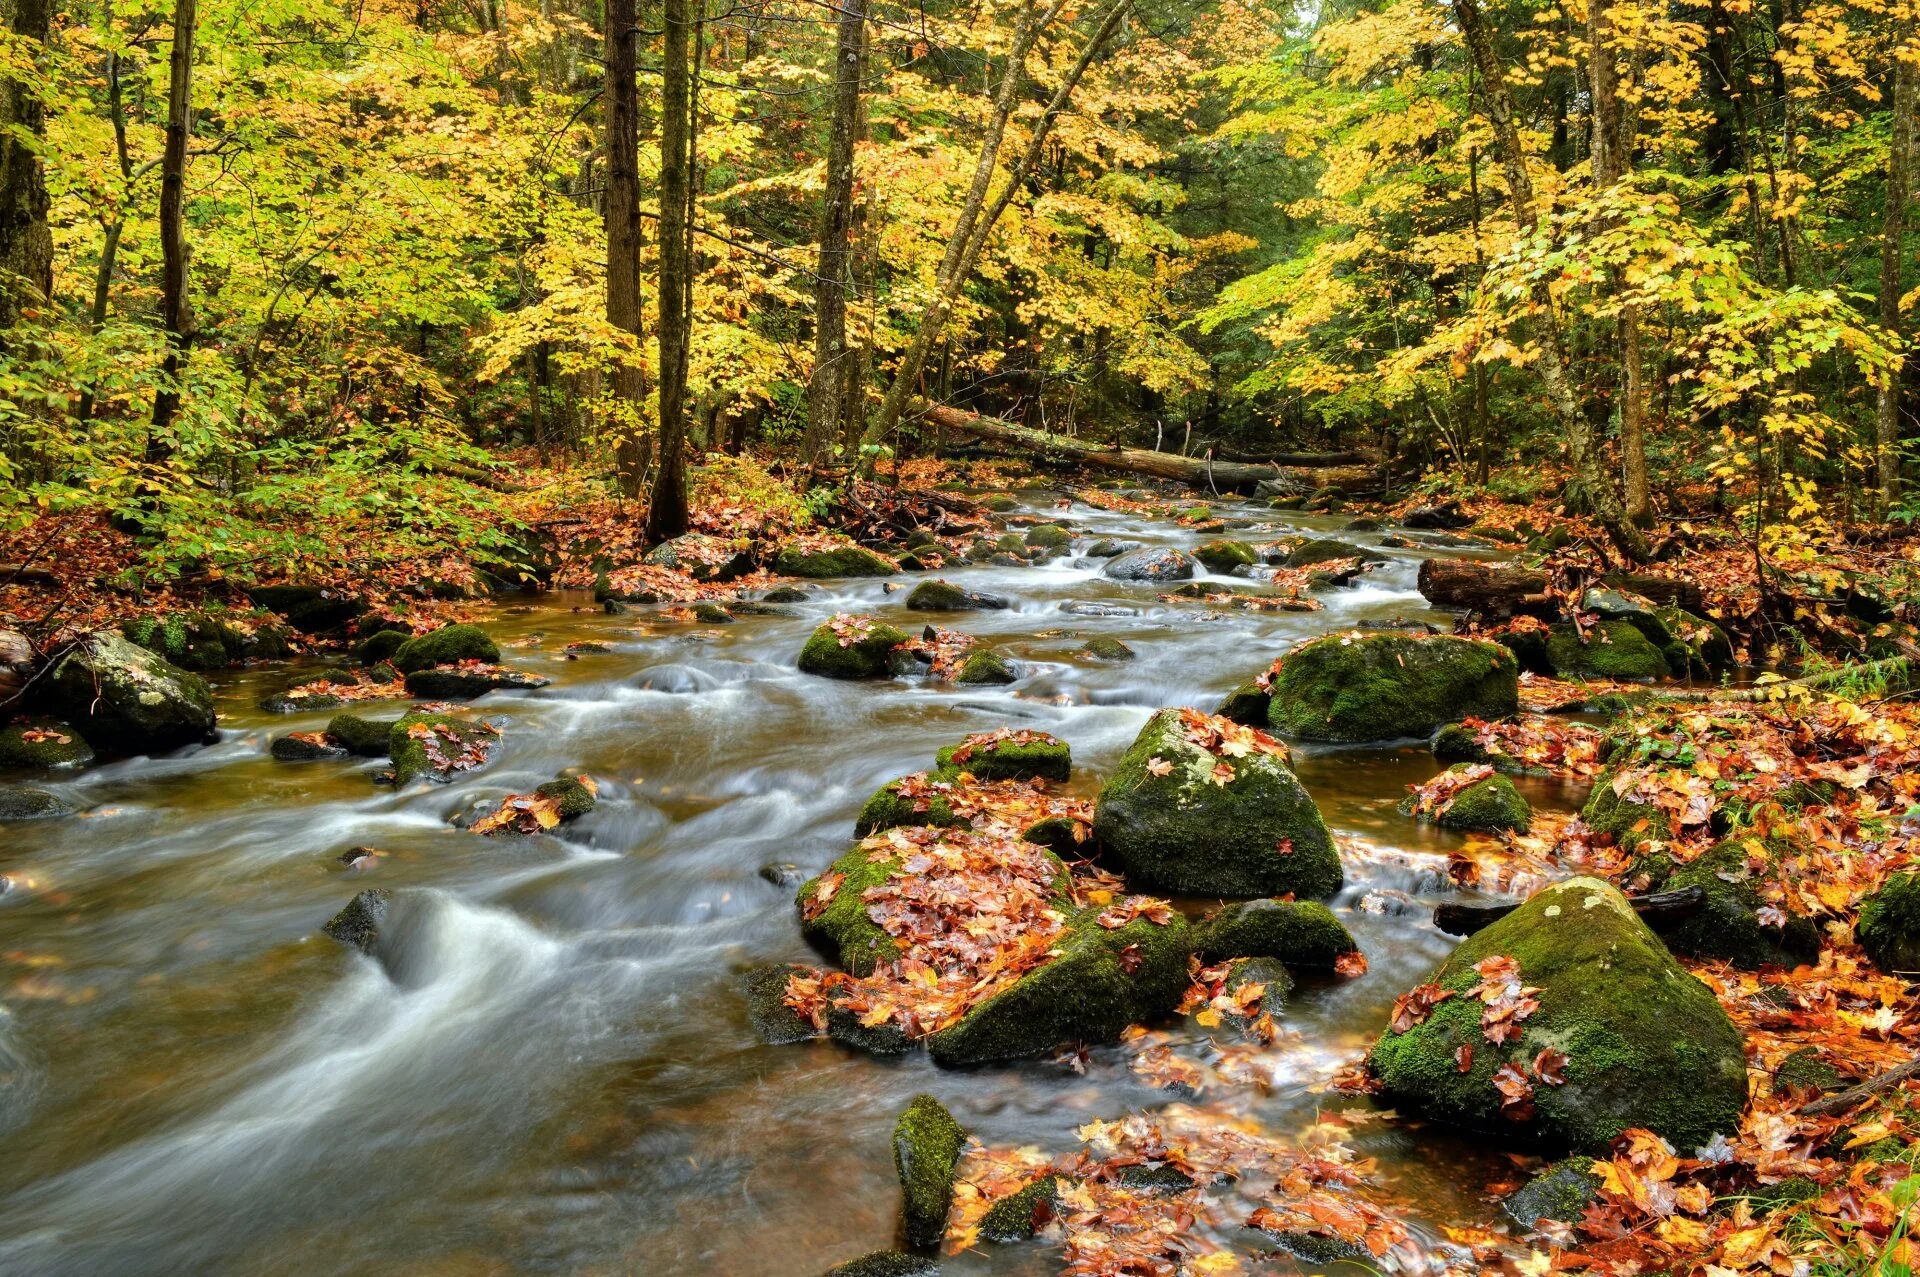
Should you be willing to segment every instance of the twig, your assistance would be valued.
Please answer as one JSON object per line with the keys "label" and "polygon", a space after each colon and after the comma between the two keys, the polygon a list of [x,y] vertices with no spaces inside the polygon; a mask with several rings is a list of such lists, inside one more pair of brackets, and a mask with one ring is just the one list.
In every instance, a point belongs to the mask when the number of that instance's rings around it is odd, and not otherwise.
{"label": "twig", "polygon": [[1858,1103],[1920,1074],[1920,1055],[1906,1062],[1845,1090],[1814,1100],[1797,1111],[1801,1116],[1831,1116],[1843,1113]]}

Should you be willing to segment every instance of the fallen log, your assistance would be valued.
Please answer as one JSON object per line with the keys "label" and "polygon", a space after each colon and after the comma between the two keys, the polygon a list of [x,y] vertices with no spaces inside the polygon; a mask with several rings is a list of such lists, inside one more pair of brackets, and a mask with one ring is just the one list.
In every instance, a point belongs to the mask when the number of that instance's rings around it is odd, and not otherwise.
{"label": "fallen log", "polygon": [[1461,560],[1427,559],[1419,565],[1416,585],[1419,591],[1434,607],[1472,612],[1491,617],[1508,617],[1525,614],[1551,618],[1557,614],[1560,602],[1548,592],[1545,573],[1513,564],[1493,564]]}
{"label": "fallen log", "polygon": [[1811,1101],[1798,1110],[1800,1114],[1810,1116],[1832,1116],[1844,1113],[1860,1102],[1902,1083],[1920,1074],[1920,1057],[1916,1057],[1852,1087]]}
{"label": "fallen log", "polygon": [[1313,481],[1327,471],[1182,456],[1158,451],[1093,443],[933,404],[923,409],[923,415],[937,426],[992,443],[1042,454],[1064,457],[1093,468],[1179,481],[1204,490],[1248,492],[1264,481],[1282,481],[1309,490],[1325,485]]}
{"label": "fallen log", "polygon": [[[1675,890],[1628,897],[1628,901],[1647,925],[1655,931],[1678,923],[1698,912],[1705,902],[1705,890],[1697,885]],[[1433,915],[1434,924],[1440,930],[1452,935],[1465,936],[1473,934],[1517,909],[1520,902],[1491,905],[1474,905],[1458,903],[1444,903],[1435,907]]]}

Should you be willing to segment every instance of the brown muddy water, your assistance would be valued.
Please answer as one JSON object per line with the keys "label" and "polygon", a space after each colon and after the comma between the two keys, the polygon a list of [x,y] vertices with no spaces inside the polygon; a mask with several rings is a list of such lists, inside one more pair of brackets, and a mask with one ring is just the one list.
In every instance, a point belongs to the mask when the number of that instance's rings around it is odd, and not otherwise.
{"label": "brown muddy water", "polygon": [[[738,986],[746,967],[775,960],[818,961],[800,938],[791,892],[760,872],[783,861],[813,874],[843,850],[863,799],[965,734],[1009,725],[1050,731],[1073,746],[1077,790],[1090,795],[1154,708],[1208,708],[1297,640],[1372,618],[1427,616],[1412,581],[1420,552],[1388,551],[1393,560],[1312,612],[1263,614],[1160,602],[1153,587],[1104,580],[1097,561],[1069,556],[1038,568],[959,568],[947,579],[1014,599],[1011,610],[941,619],[997,643],[1024,674],[1011,688],[961,689],[905,679],[858,686],[799,675],[794,658],[812,627],[837,610],[901,615],[899,580],[829,583],[789,613],[714,628],[601,612],[577,595],[497,604],[484,618],[513,664],[553,679],[541,692],[492,694],[475,705],[505,731],[493,763],[446,786],[376,787],[374,762],[281,764],[266,754],[273,734],[321,728],[327,714],[275,718],[256,704],[289,670],[252,670],[219,680],[222,739],[206,748],[101,766],[53,783],[86,814],[0,831],[0,1018],[0,1273],[10,1277],[129,1274],[809,1274],[894,1242],[899,1199],[888,1135],[912,1094],[930,1090],[982,1141],[1068,1151],[1079,1124],[1178,1102],[1131,1072],[1125,1047],[1095,1048],[1082,1075],[1056,1061],[943,1072],[920,1055],[876,1061],[824,1041],[773,1048],[755,1040]],[[1335,829],[1374,852],[1348,855],[1346,890],[1333,902],[1372,962],[1362,979],[1303,983],[1286,1004],[1281,1036],[1257,1061],[1269,1084],[1202,1095],[1284,1136],[1369,1101],[1327,1094],[1325,1077],[1381,1029],[1395,996],[1422,978],[1452,945],[1428,920],[1454,836],[1412,824],[1394,810],[1406,787],[1438,769],[1423,747],[1298,750],[1297,769]],[[1408,1122],[1365,1121],[1349,1140],[1428,1241],[1442,1224],[1494,1221],[1487,1180],[1512,1168],[1499,1151]],[[447,824],[476,801],[527,790],[569,766],[601,780],[600,806],[558,837],[480,839]],[[429,892],[389,969],[322,936],[320,924],[369,885]],[[1202,537],[1033,493],[1026,509],[1066,521],[1077,534],[1191,547]],[[949,1257],[947,1274],[1056,1273],[1059,1253],[1042,1241]],[[1075,654],[1094,635],[1123,638],[1139,659],[1109,666]],[[1337,528],[1341,521],[1247,509],[1274,534]],[[1179,1021],[1160,1027],[1179,1050],[1206,1057],[1208,1035]],[[1579,796],[1550,782],[1521,782],[1535,803],[1567,807]],[[355,844],[388,853],[365,873],[336,862]],[[1382,914],[1362,900],[1402,892],[1422,908]],[[1111,617],[1064,613],[1077,600],[1127,609]],[[565,660],[564,645],[584,639],[612,649]],[[1256,1272],[1318,1271],[1278,1257]]]}

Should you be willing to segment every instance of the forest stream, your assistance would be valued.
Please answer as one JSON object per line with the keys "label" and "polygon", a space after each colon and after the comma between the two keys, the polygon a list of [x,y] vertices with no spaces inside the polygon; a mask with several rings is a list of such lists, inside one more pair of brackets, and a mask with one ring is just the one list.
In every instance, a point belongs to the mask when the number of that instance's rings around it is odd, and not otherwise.
{"label": "forest stream", "polygon": [[[931,1091],[982,1142],[1061,1151],[1084,1123],[1181,1103],[1221,1109],[1291,1139],[1329,1112],[1374,1107],[1327,1086],[1383,1027],[1396,995],[1422,979],[1455,945],[1429,921],[1459,836],[1413,822],[1395,807],[1436,766],[1425,745],[1297,748],[1296,770],[1339,837],[1347,882],[1332,904],[1371,962],[1361,978],[1304,977],[1284,1006],[1277,1038],[1251,1056],[1257,1081],[1174,1096],[1128,1067],[1128,1043],[1010,1065],[941,1070],[923,1052],[876,1060],[828,1040],[765,1046],[748,1021],[741,974],[757,963],[821,961],[800,936],[793,889],[845,851],[863,799],[967,734],[1009,727],[1050,732],[1073,747],[1072,793],[1090,796],[1156,707],[1213,705],[1299,639],[1386,618],[1433,618],[1413,583],[1423,546],[1320,598],[1324,611],[1259,613],[1161,601],[1157,586],[1105,579],[1084,540],[1109,535],[1191,550],[1200,534],[1025,491],[1021,509],[1069,526],[1076,551],[1034,567],[955,566],[953,583],[1009,597],[1012,607],[942,621],[992,641],[1021,671],[1011,687],[967,688],[903,678],[852,684],[798,673],[794,657],[815,626],[837,612],[867,612],[917,631],[925,619],[901,611],[902,578],[826,582],[777,614],[700,627],[641,608],[609,616],[581,593],[503,599],[481,619],[512,665],[552,680],[543,690],[491,693],[474,707],[504,733],[492,763],[443,785],[377,786],[375,762],[275,762],[267,743],[286,730],[318,730],[331,711],[278,717],[258,705],[290,672],[278,664],[217,677],[219,743],[101,766],[53,784],[84,816],[7,826],[0,950],[24,979],[0,1022],[0,1272],[13,1275],[650,1273],[805,1274],[895,1243],[900,1203],[889,1133],[910,1096]],[[1496,1225],[1490,1179],[1515,1174],[1506,1154],[1434,1127],[1357,1119],[1345,1137],[1418,1239],[1438,1240],[1442,1225]],[[585,769],[601,786],[595,811],[547,836],[478,839],[448,822],[480,801],[530,789],[564,768]],[[424,889],[427,899],[378,962],[323,935],[320,925],[368,886]],[[947,1256],[946,1273],[1057,1273],[1059,1246],[1044,1239]],[[1336,529],[1343,520],[1228,506],[1261,536]],[[1151,1027],[1176,1053],[1206,1060],[1214,1040],[1179,1015]],[[1578,787],[1522,778],[1536,806],[1571,809]],[[1249,1260],[1274,1248],[1226,1211],[1218,1224]],[[1104,664],[1077,650],[1096,635],[1123,639],[1138,659]],[[357,845],[383,853],[349,868],[340,855]],[[1281,1255],[1257,1271],[1295,1271]]]}

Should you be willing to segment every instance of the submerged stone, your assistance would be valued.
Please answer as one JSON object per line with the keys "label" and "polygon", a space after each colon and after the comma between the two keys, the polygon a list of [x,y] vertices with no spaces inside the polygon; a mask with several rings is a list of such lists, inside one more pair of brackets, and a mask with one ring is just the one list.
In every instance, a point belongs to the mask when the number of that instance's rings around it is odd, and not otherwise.
{"label": "submerged stone", "polygon": [[80,766],[93,760],[94,752],[79,731],[61,720],[35,717],[15,722],[0,729],[0,768],[45,770]]}
{"label": "submerged stone", "polygon": [[406,675],[405,686],[409,694],[424,700],[448,700],[473,699],[494,690],[532,690],[548,686],[550,679],[500,667],[476,667],[451,665],[417,670]]}
{"label": "submerged stone", "polygon": [[47,790],[28,786],[0,786],[0,822],[10,822],[60,818],[74,813],[78,809],[59,795]]}
{"label": "submerged stone", "polygon": [[836,1266],[828,1271],[824,1277],[929,1277],[940,1270],[936,1260],[895,1251],[876,1251]]}
{"label": "submerged stone", "polygon": [[1090,639],[1079,649],[1081,653],[1095,659],[1113,662],[1132,661],[1136,655],[1132,648],[1117,638],[1102,636]]}
{"label": "submerged stone", "polygon": [[270,747],[270,755],[277,760],[291,762],[322,761],[343,759],[350,755],[345,748],[322,733],[296,733],[274,739]]}
{"label": "submerged stone", "polygon": [[376,888],[362,891],[322,927],[323,932],[342,944],[371,954],[389,915],[393,894],[390,890]]}

